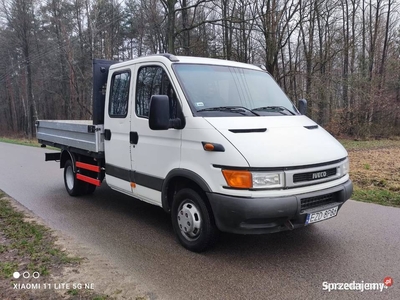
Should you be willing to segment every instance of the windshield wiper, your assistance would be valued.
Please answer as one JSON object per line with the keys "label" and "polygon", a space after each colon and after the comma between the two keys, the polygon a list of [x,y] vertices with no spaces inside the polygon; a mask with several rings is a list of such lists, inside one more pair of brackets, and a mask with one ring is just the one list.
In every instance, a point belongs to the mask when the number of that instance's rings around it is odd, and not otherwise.
{"label": "windshield wiper", "polygon": [[267,106],[265,107],[260,107],[252,109],[252,111],[257,111],[270,110],[279,111],[281,113],[287,115],[282,111],[286,111],[293,115],[295,115],[296,114],[287,108],[283,106]]}
{"label": "windshield wiper", "polygon": [[210,111],[225,111],[230,112],[243,113],[243,111],[252,113],[254,115],[259,116],[259,114],[258,114],[252,110],[249,109],[245,107],[239,106],[222,106],[218,107],[211,107],[198,110],[197,112]]}

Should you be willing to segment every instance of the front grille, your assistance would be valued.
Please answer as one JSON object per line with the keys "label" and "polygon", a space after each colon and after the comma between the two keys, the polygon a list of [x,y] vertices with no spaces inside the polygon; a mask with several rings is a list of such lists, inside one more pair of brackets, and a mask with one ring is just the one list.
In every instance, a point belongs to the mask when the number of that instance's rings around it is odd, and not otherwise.
{"label": "front grille", "polygon": [[336,194],[332,193],[330,194],[329,194],[313,197],[301,199],[301,210],[303,210],[317,207],[321,206],[335,202],[335,195]]}
{"label": "front grille", "polygon": [[[293,181],[294,183],[307,181],[311,181],[320,179],[324,179],[328,177],[336,175],[337,169],[338,168],[332,168],[330,169],[324,170],[311,172],[294,174],[293,177]],[[323,175],[325,176],[321,176],[321,174]]]}

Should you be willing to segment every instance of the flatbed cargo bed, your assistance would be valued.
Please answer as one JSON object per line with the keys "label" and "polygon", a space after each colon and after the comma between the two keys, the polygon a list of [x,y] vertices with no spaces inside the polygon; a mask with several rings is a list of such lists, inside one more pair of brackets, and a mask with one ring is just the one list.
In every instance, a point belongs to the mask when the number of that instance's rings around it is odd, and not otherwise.
{"label": "flatbed cargo bed", "polygon": [[93,125],[93,120],[39,120],[36,122],[37,138],[39,143],[56,147],[62,149],[75,149],[89,153],[96,153],[104,156],[104,125]]}

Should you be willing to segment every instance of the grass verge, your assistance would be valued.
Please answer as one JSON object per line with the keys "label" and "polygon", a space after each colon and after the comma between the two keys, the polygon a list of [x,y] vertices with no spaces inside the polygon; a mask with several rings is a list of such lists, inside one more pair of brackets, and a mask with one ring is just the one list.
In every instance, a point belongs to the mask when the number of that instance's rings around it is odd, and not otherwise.
{"label": "grass verge", "polygon": [[[55,243],[56,239],[50,229],[31,220],[23,213],[14,208],[11,204],[10,198],[0,191],[0,299],[111,299],[110,297],[96,294],[86,290],[75,290],[71,292],[67,291],[63,294],[51,289],[44,288],[46,283],[53,281],[63,282],[62,273],[63,267],[72,266],[79,267],[81,258],[70,256],[67,252],[63,251]],[[28,280],[22,276],[26,271],[33,275],[35,271],[38,276],[34,280],[31,275]],[[29,286],[36,286],[36,289],[24,288],[16,288],[15,284]],[[14,276],[14,272],[18,272],[20,276]]]}
{"label": "grass verge", "polygon": [[348,151],[357,150],[359,151],[364,150],[369,150],[385,148],[400,147],[400,139],[397,139],[393,138],[395,139],[374,140],[360,141],[356,140],[340,139],[339,140],[342,144]]}
{"label": "grass verge", "polygon": [[363,189],[356,186],[353,193],[353,199],[365,202],[374,203],[383,205],[390,206],[400,207],[400,193],[392,192],[387,190],[379,189]]}
{"label": "grass verge", "polygon": [[32,140],[24,138],[16,138],[0,137],[0,142],[10,143],[15,144],[28,146],[39,147],[41,146],[36,139],[32,139]]}
{"label": "grass verge", "polygon": [[350,176],[354,185],[354,191],[352,199],[366,202],[375,203],[383,205],[400,207],[400,140],[376,140],[374,141],[341,141],[348,151],[350,160]]}
{"label": "grass verge", "polygon": [[[41,147],[41,144],[35,139],[29,140],[31,139],[21,138],[16,138],[0,137],[0,142],[8,143],[13,144],[21,145],[26,146],[37,147]],[[59,151],[60,149],[50,146],[46,146],[46,149]]]}
{"label": "grass verge", "polygon": [[[69,256],[54,245],[55,240],[48,229],[41,225],[31,222],[26,221],[23,213],[16,211],[11,205],[3,193],[0,192],[0,233],[2,238],[2,242],[0,246],[0,257],[2,257],[0,265],[0,279],[10,279],[13,273],[21,269],[31,272],[38,272],[43,276],[48,275],[51,267],[55,265],[75,263],[79,262],[78,258]],[[10,254],[15,254],[12,261],[8,260]]]}

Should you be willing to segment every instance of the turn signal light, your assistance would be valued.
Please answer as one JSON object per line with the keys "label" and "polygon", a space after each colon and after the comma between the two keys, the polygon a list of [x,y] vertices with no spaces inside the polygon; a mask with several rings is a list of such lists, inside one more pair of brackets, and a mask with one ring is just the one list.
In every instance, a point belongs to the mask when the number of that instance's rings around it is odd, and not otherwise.
{"label": "turn signal light", "polygon": [[222,170],[222,172],[226,181],[228,185],[229,186],[235,188],[240,188],[247,189],[252,188],[252,175],[249,171],[243,170]]}
{"label": "turn signal light", "polygon": [[209,143],[207,143],[203,145],[204,150],[209,151],[214,151],[215,148],[213,144]]}

